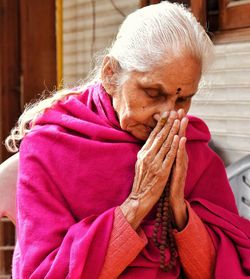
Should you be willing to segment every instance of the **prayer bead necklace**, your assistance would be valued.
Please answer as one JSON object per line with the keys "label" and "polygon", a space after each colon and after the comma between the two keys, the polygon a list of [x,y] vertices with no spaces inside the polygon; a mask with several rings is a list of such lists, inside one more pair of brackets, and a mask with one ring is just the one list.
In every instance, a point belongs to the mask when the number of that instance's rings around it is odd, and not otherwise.
{"label": "prayer bead necklace", "polygon": [[[160,251],[160,267],[163,271],[167,272],[171,270],[175,266],[177,254],[176,250],[176,246],[173,235],[173,223],[171,209],[169,203],[169,198],[170,184],[168,183],[164,190],[158,203],[155,223],[153,231],[153,241],[155,245]],[[170,251],[170,259],[167,265],[166,263],[165,252],[168,247]]]}

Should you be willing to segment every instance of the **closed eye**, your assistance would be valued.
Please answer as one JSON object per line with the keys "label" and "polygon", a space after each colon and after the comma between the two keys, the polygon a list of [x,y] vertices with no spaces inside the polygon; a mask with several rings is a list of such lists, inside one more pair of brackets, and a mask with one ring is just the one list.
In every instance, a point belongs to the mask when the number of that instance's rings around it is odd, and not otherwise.
{"label": "closed eye", "polygon": [[182,97],[178,98],[176,102],[179,103],[183,103],[187,102],[191,100],[192,96],[187,96],[189,97]]}
{"label": "closed eye", "polygon": [[157,89],[145,89],[146,94],[151,98],[156,98],[162,95],[161,94]]}

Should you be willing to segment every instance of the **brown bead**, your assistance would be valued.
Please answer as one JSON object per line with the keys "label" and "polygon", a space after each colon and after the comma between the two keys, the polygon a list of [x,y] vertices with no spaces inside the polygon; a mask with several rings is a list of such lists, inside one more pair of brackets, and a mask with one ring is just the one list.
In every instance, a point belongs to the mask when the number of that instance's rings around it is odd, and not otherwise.
{"label": "brown bead", "polygon": [[154,233],[153,235],[153,239],[154,241],[157,240],[157,233]]}
{"label": "brown bead", "polygon": [[157,212],[161,212],[162,210],[162,205],[159,205],[157,208]]}
{"label": "brown bead", "polygon": [[165,250],[165,245],[160,244],[162,245],[160,245],[160,250]]}
{"label": "brown bead", "polygon": [[162,231],[162,235],[165,236],[167,235],[167,231]]}
{"label": "brown bead", "polygon": [[161,263],[163,264],[160,264],[160,268],[163,269],[165,268],[165,264]]}
{"label": "brown bead", "polygon": [[163,217],[167,217],[168,216],[168,212],[167,211],[163,211],[162,215]]}
{"label": "brown bead", "polygon": [[[161,238],[165,243],[167,239],[167,237],[166,236],[162,236]],[[166,247],[166,242],[165,245]]]}
{"label": "brown bead", "polygon": [[[156,212],[156,218],[154,226],[152,239],[155,246],[159,248],[160,256],[160,268],[167,272],[176,264],[175,259],[177,254],[176,249],[175,243],[173,235],[172,222],[172,215],[171,210],[169,206],[169,201],[170,183],[168,182],[159,201],[157,205]],[[168,264],[166,264],[165,259],[165,255],[166,249],[170,249],[170,260]],[[162,240],[159,243],[158,239]]]}
{"label": "brown bead", "polygon": [[165,259],[165,250],[160,250],[160,254],[162,257],[163,255]]}
{"label": "brown bead", "polygon": [[154,227],[153,231],[156,232],[158,232],[158,227]]}

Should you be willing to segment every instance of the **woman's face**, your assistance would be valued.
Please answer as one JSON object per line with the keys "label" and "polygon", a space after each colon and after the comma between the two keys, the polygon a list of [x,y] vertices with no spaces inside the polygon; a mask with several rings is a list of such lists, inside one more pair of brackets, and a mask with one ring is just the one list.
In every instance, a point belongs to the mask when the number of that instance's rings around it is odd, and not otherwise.
{"label": "woman's face", "polygon": [[171,63],[164,66],[157,66],[150,71],[145,73],[137,72],[132,72],[129,77],[122,86],[118,89],[112,87],[107,91],[112,97],[113,106],[117,114],[122,129],[127,131],[140,140],[146,140],[157,122],[157,118],[164,112],[173,110],[177,110],[181,108],[187,113],[191,104],[191,99],[197,91],[201,75],[201,63],[189,55],[185,57],[174,59]]}

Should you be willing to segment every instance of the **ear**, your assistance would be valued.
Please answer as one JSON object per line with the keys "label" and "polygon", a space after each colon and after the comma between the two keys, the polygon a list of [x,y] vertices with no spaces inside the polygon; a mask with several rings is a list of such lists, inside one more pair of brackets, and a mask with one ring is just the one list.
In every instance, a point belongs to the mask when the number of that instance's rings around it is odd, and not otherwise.
{"label": "ear", "polygon": [[116,83],[119,70],[119,66],[118,62],[114,59],[108,56],[105,56],[105,57],[102,64],[101,71],[101,76],[102,84],[106,91],[106,92],[112,96],[114,94],[117,87],[117,85]]}

